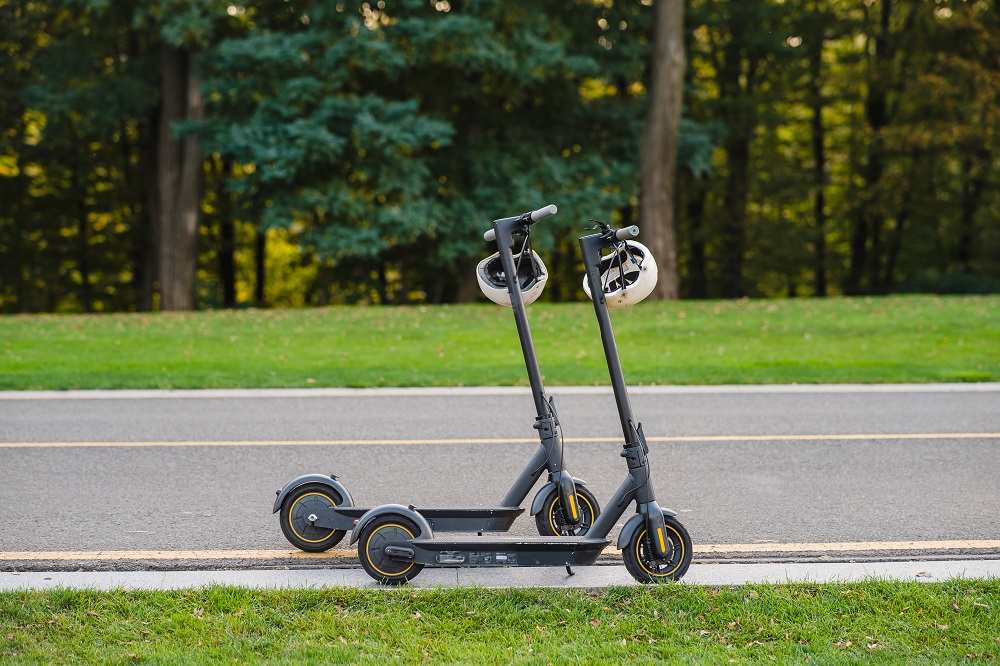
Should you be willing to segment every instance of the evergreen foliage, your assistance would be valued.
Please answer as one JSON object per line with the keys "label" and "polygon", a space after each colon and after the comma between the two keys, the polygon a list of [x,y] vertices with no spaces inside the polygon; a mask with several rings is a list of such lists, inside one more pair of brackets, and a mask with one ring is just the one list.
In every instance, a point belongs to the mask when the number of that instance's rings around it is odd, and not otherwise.
{"label": "evergreen foliage", "polygon": [[[173,122],[170,136],[200,141],[203,160],[196,303],[200,307],[260,304],[467,302],[478,295],[470,270],[491,249],[480,237],[493,219],[556,202],[562,212],[537,230],[536,244],[554,275],[544,299],[581,299],[577,238],[593,217],[620,225],[637,221],[640,149],[649,73],[653,0],[374,0],[254,0],[239,5],[202,0],[152,0],[136,5],[110,0],[12,1],[0,4],[0,312],[144,310],[157,307],[157,233],[158,123],[163,110],[163,47],[191,56],[204,99],[204,117]],[[1000,281],[1000,203],[996,129],[1000,122],[1000,18],[984,0],[924,2],[824,0],[689,0],[686,29],[688,57],[677,208],[681,294],[688,297],[815,295],[925,289],[989,291]]]}

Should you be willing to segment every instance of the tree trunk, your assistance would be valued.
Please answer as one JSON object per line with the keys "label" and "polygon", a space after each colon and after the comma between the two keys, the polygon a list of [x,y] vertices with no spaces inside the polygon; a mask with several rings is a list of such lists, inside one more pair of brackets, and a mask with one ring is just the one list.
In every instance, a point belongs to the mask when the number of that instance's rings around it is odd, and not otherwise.
{"label": "tree trunk", "polygon": [[266,250],[266,232],[258,227],[256,234],[255,243],[255,303],[256,307],[266,307],[265,294],[265,280],[266,276],[265,272]]}
{"label": "tree trunk", "polygon": [[223,294],[223,307],[232,309],[236,304],[236,278],[234,253],[235,247],[235,236],[234,223],[230,216],[229,206],[224,206],[223,211],[224,218],[220,222],[219,268]]}
{"label": "tree trunk", "polygon": [[189,310],[194,308],[194,284],[197,266],[197,246],[202,180],[202,155],[199,136],[190,134],[182,138],[172,136],[173,125],[182,120],[199,121],[203,114],[203,105],[198,83],[193,70],[193,56],[189,51],[164,44],[161,48],[162,99],[157,144],[157,167],[160,309],[164,311]]}
{"label": "tree trunk", "polygon": [[676,177],[677,149],[682,108],[685,59],[683,38],[684,0],[658,0],[654,3],[653,52],[651,65],[647,115],[641,148],[641,194],[639,208],[639,225],[645,232],[644,239],[657,262],[659,274],[657,285],[651,295],[656,300],[677,299],[679,295],[675,219]]}
{"label": "tree trunk", "polygon": [[883,130],[888,124],[888,110],[887,99],[890,62],[892,58],[889,41],[891,22],[892,0],[882,0],[879,25],[875,39],[875,47],[865,108],[865,116],[869,137],[868,156],[862,172],[862,189],[851,237],[851,256],[845,291],[849,294],[860,294],[864,289],[864,279],[867,274],[868,291],[879,289],[881,259],[880,250],[883,220],[878,194],[884,169],[884,145]]}
{"label": "tree trunk", "polygon": [[822,117],[824,105],[822,97],[820,80],[822,61],[823,31],[821,26],[811,38],[808,44],[809,52],[809,99],[812,112],[811,123],[811,138],[813,157],[813,202],[815,229],[814,242],[814,291],[816,296],[823,297],[827,296],[826,262],[826,222],[825,199],[826,171],[825,154],[825,130]]}
{"label": "tree trunk", "polygon": [[725,189],[721,239],[722,253],[721,257],[723,298],[741,298],[745,292],[743,284],[743,261],[746,233],[745,229],[748,192],[749,164],[750,154],[748,137],[737,136],[724,142],[724,150],[727,156],[728,172],[725,183]]}
{"label": "tree trunk", "polygon": [[226,177],[231,171],[231,164],[223,160],[220,166],[215,193],[216,205],[219,221],[219,241],[217,251],[218,256],[219,278],[222,289],[222,303],[225,308],[235,308],[236,300],[235,234],[234,209],[232,196],[226,192]]}
{"label": "tree trunk", "polygon": [[962,271],[969,273],[973,272],[972,264],[974,252],[975,230],[975,216],[980,206],[987,183],[987,178],[991,161],[991,152],[983,146],[963,156],[961,160],[962,181],[958,237],[957,261]]}
{"label": "tree trunk", "polygon": [[685,188],[687,199],[685,207],[687,217],[689,224],[689,243],[690,261],[687,272],[688,276],[688,290],[690,298],[703,299],[708,297],[708,277],[704,213],[707,196],[707,187],[704,178],[691,175],[686,180],[688,184]]}

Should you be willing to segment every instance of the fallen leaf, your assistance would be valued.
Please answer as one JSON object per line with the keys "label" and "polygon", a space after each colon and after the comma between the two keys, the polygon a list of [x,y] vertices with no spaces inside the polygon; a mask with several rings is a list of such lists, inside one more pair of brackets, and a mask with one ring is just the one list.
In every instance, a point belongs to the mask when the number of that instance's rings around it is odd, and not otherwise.
{"label": "fallen leaf", "polygon": [[621,643],[623,647],[627,645],[627,643],[626,639],[623,638],[621,641]]}
{"label": "fallen leaf", "polygon": [[193,615],[198,618],[202,618],[204,611],[204,609],[200,608],[193,610]]}
{"label": "fallen leaf", "polygon": [[876,643],[872,643],[867,646],[870,651],[874,651],[878,649],[879,645]]}
{"label": "fallen leaf", "polygon": [[936,627],[942,630],[946,630],[950,627],[949,626],[948,624],[939,624],[935,623]]}
{"label": "fallen leaf", "polygon": [[916,577],[923,577],[928,578],[933,577],[931,573],[927,571],[921,571],[916,574]]}
{"label": "fallen leaf", "polygon": [[88,616],[97,617],[99,616],[97,612],[93,611],[87,611],[87,614]]}
{"label": "fallen leaf", "polygon": [[415,619],[420,619],[422,618],[422,614],[418,611],[411,616]]}
{"label": "fallen leaf", "polygon": [[848,648],[855,644],[851,641],[847,641],[845,642],[839,642],[835,643],[835,647],[836,647],[843,650]]}
{"label": "fallen leaf", "polygon": [[957,601],[953,601],[951,605],[954,611],[958,612],[960,611],[960,607]]}
{"label": "fallen leaf", "polygon": [[[13,641],[14,639],[14,634],[11,633],[7,635],[7,640],[9,641]],[[1000,641],[1000,639],[997,640]]]}
{"label": "fallen leaf", "polygon": [[345,644],[349,643],[348,642],[345,637],[341,636],[338,637],[341,643]]}
{"label": "fallen leaf", "polygon": [[595,628],[601,625],[601,621],[596,619],[591,619],[589,622],[590,626],[595,627]]}
{"label": "fallen leaf", "polygon": [[973,606],[977,607],[989,609],[991,607],[990,606],[978,602],[974,602]]}

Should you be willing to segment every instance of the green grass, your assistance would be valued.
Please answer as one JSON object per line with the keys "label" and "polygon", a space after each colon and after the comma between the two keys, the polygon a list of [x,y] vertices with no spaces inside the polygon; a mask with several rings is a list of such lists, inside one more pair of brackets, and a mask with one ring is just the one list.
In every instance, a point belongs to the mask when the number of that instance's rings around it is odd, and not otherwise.
{"label": "green grass", "polygon": [[877,581],[847,584],[752,586],[721,588],[675,585],[652,588],[614,588],[599,592],[535,589],[489,590],[482,589],[392,590],[334,588],[319,590],[251,590],[218,587],[184,591],[56,591],[0,593],[0,663],[258,663],[281,664],[460,662],[493,663],[726,663],[909,664],[974,663],[994,660],[1000,648],[1000,580],[929,584]]}
{"label": "green grass", "polygon": [[[0,316],[0,389],[42,389],[494,385],[526,385],[525,371],[510,310],[490,305],[410,307],[341,307],[320,309],[227,311],[174,314]],[[908,296],[902,297],[648,303],[612,314],[627,380],[632,384],[798,383],[853,382],[870,383],[1000,381],[1000,295],[958,297]],[[533,304],[528,311],[545,381],[552,386],[608,384],[608,377],[591,304]]]}

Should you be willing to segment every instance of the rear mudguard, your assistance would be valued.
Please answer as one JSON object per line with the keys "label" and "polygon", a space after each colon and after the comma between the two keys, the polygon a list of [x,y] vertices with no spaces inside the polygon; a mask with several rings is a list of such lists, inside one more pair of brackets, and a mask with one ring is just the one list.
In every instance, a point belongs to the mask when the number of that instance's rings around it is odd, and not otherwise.
{"label": "rear mudguard", "polygon": [[288,483],[280,490],[276,491],[277,497],[274,504],[272,513],[277,513],[280,509],[287,495],[300,486],[309,483],[317,483],[325,485],[329,487],[337,493],[342,499],[341,503],[337,506],[354,506],[353,500],[350,494],[344,485],[337,480],[335,476],[331,475],[315,474],[307,474],[299,477]]}
{"label": "rear mudguard", "polygon": [[[533,500],[530,512],[530,515],[535,515],[541,512],[546,498],[553,489],[558,489],[557,483],[551,480],[541,487]],[[573,477],[574,484],[583,486],[587,483],[580,479]]]}
{"label": "rear mudguard", "polygon": [[409,507],[397,504],[386,504],[370,510],[358,519],[351,533],[350,545],[355,545],[367,524],[381,516],[388,515],[400,515],[410,520],[417,525],[420,532],[416,538],[433,538],[432,530],[427,520],[411,506]]}
{"label": "rear mudguard", "polygon": [[[646,511],[641,510],[645,507],[640,507],[640,511],[631,517],[623,527],[619,536],[617,543],[617,547],[620,551],[627,546],[635,532],[643,527],[646,521]],[[658,507],[662,515],[671,517],[678,516],[676,512],[670,509]]]}

